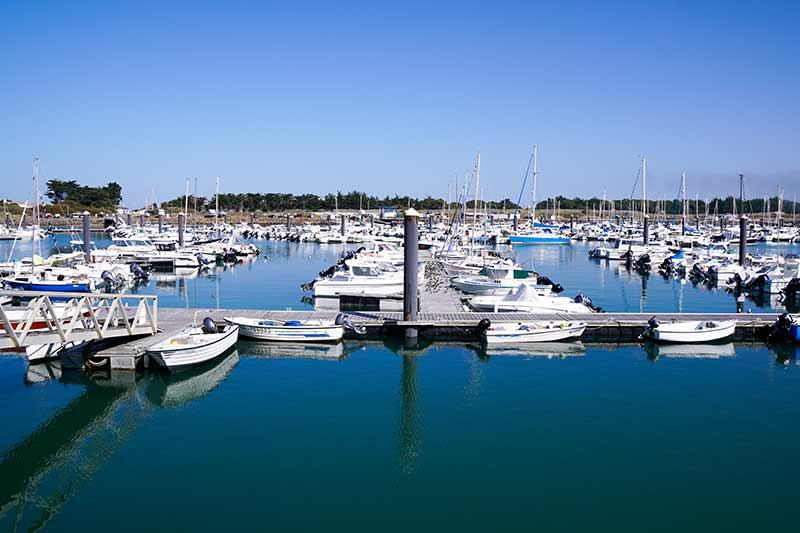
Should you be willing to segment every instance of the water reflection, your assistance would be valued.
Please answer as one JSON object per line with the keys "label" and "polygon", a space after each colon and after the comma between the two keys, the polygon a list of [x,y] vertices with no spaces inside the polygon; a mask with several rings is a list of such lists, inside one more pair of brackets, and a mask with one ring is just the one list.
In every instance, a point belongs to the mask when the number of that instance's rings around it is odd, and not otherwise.
{"label": "water reflection", "polygon": [[496,356],[503,357],[507,356],[528,357],[541,357],[562,359],[570,357],[583,356],[587,353],[584,344],[580,341],[573,341],[571,342],[552,342],[530,343],[499,345],[498,346],[482,345],[478,355],[485,359]]}
{"label": "water reflection", "polygon": [[205,365],[187,371],[169,375],[158,373],[61,371],[60,364],[51,363],[29,366],[25,376],[25,384],[35,386],[49,380],[84,388],[82,392],[22,440],[0,454],[0,529],[11,531],[36,531],[42,529],[81,488],[92,480],[95,474],[150,416],[154,409],[182,405],[207,395],[221,383],[238,361],[238,352],[233,350]]}
{"label": "water reflection", "polygon": [[662,357],[672,358],[718,359],[735,356],[735,349],[733,343],[715,344],[659,344],[648,341],[643,345],[649,360],[655,361]]}
{"label": "water reflection", "polygon": [[238,349],[245,355],[266,358],[290,358],[311,359],[335,361],[342,361],[355,347],[348,344],[349,350],[345,351],[345,343],[341,342],[333,344],[319,343],[284,343],[260,341],[239,340],[237,344]]}
{"label": "water reflection", "polygon": [[419,414],[417,409],[418,391],[417,366],[417,357],[413,355],[403,355],[402,360],[400,387],[400,416],[398,426],[398,462],[402,471],[406,473],[412,473],[416,468],[421,449],[421,444],[418,433]]}

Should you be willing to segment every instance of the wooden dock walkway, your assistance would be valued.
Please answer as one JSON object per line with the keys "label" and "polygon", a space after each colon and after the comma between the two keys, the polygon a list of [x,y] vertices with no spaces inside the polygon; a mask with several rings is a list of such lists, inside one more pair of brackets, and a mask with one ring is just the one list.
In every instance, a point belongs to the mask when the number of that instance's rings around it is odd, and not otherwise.
{"label": "wooden dock walkway", "polygon": [[[367,330],[366,338],[374,339],[401,334],[406,327],[418,327],[421,336],[440,341],[465,341],[478,339],[479,334],[477,328],[478,322],[484,318],[496,322],[524,322],[542,320],[571,321],[582,321],[588,324],[582,340],[589,342],[623,343],[636,341],[651,317],[655,315],[662,322],[677,320],[737,320],[737,327],[734,341],[764,340],[778,315],[774,313],[746,314],[722,313],[607,313],[561,314],[447,312],[427,312],[423,310],[414,322],[403,321],[402,312],[356,312],[346,313],[354,323],[365,326]],[[314,319],[333,320],[340,312],[334,311],[166,308],[160,308],[159,313],[159,325],[162,331],[158,335],[140,338],[97,352],[96,356],[112,358],[112,368],[123,369],[134,369],[148,347],[192,324],[195,319],[198,324],[207,316],[218,322],[223,322],[225,317],[243,317],[279,320],[305,320]]]}

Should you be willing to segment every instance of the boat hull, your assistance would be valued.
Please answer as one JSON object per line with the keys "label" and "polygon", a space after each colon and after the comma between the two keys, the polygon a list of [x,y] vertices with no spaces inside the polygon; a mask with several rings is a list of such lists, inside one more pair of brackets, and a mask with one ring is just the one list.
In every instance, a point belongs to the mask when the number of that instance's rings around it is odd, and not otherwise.
{"label": "boat hull", "polygon": [[254,339],[270,341],[307,343],[318,342],[338,342],[343,338],[344,327],[336,325],[302,326],[268,325],[248,325],[238,323],[232,320],[226,319],[229,323],[239,325],[239,334],[243,337]]}
{"label": "boat hull", "polygon": [[582,335],[586,327],[586,323],[572,323],[565,325],[561,325],[555,324],[550,327],[546,327],[532,328],[528,330],[518,329],[488,329],[485,334],[486,342],[491,345],[498,344],[508,344],[531,343],[560,341],[569,339],[578,338]]}
{"label": "boat hull", "polygon": [[209,343],[197,346],[178,346],[174,348],[161,347],[148,349],[147,353],[157,364],[170,370],[198,364],[214,359],[228,350],[235,344],[238,338],[239,328],[235,326],[230,326],[218,338]]}
{"label": "boat hull", "polygon": [[664,330],[657,328],[649,331],[644,335],[657,342],[683,344],[706,343],[724,340],[734,335],[736,324],[735,320],[729,322],[721,323],[720,327],[711,329],[687,330],[676,331]]}

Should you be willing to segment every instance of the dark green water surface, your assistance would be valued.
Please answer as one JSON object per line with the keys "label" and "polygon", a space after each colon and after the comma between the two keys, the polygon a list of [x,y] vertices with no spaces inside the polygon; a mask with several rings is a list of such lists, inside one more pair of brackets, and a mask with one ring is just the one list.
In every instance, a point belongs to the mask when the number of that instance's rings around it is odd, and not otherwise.
{"label": "dark green water surface", "polygon": [[[589,345],[487,354],[473,346],[440,343],[417,351],[380,343],[345,343],[341,359],[337,349],[277,349],[240,341],[236,351],[201,368],[173,376],[156,373],[96,375],[52,369],[55,379],[39,379],[22,358],[0,356],[0,530],[105,531],[217,531],[221,530],[412,531],[592,530],[609,531],[794,531],[798,520],[800,419],[795,404],[800,384],[800,372],[792,349],[773,350],[757,344],[679,352],[647,352],[638,346],[608,347]],[[569,354],[547,357],[542,352]]]}

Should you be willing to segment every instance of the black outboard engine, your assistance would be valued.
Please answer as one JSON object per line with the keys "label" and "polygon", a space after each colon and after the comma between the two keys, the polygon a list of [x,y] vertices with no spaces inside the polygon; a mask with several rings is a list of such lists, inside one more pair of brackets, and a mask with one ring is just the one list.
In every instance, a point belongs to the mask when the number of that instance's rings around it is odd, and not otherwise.
{"label": "black outboard engine", "polygon": [[354,332],[360,335],[366,334],[366,329],[364,326],[356,325],[354,324],[348,315],[342,314],[338,314],[335,320],[335,324],[342,326],[346,329]]}
{"label": "black outboard engine", "polygon": [[324,271],[319,272],[319,277],[323,278],[327,278],[331,277],[335,273],[337,269],[337,265],[333,265]]}
{"label": "black outboard engine", "polygon": [[795,298],[800,290],[800,278],[793,278],[785,287],[782,291],[783,296],[786,298],[791,299]]}
{"label": "black outboard engine", "polygon": [[593,311],[598,312],[602,312],[602,308],[594,306],[592,301],[589,297],[584,295],[583,293],[579,293],[574,299],[574,303],[579,303],[584,305]]}
{"label": "black outboard engine", "polygon": [[478,322],[476,329],[479,334],[483,334],[484,333],[491,327],[491,323],[490,319],[483,319]]}
{"label": "black outboard engine", "polygon": [[149,278],[149,274],[141,268],[139,264],[134,262],[130,264],[129,269],[132,274],[133,274],[136,281],[142,281],[146,282]]}
{"label": "black outboard engine", "polygon": [[557,294],[563,292],[564,288],[559,283],[554,283],[549,277],[543,276],[537,276],[537,283],[541,285],[551,285],[551,292]]}
{"label": "black outboard engine", "polygon": [[648,320],[648,327],[652,329],[656,329],[658,328],[660,324],[656,317],[654,316]]}
{"label": "black outboard engine", "polygon": [[210,317],[205,317],[202,324],[202,329],[203,333],[208,334],[215,334],[219,333],[218,328],[214,320]]}
{"label": "black outboard engine", "polygon": [[109,271],[106,270],[101,273],[101,278],[104,284],[105,290],[112,290],[115,286],[115,280],[113,274]]}
{"label": "black outboard engine", "polygon": [[794,336],[791,328],[796,324],[793,318],[789,313],[783,313],[778,318],[773,325],[768,339],[777,341],[790,340],[794,340]]}

